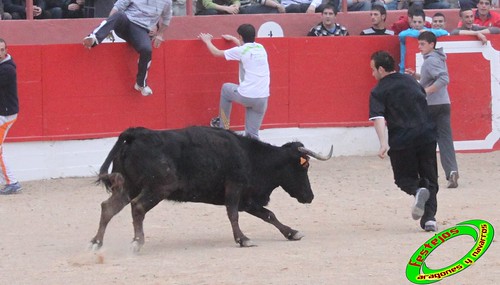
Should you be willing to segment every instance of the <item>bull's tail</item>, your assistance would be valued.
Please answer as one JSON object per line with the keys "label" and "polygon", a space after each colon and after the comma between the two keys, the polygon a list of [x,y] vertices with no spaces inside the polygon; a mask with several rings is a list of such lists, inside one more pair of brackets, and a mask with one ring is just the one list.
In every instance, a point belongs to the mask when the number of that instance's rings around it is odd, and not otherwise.
{"label": "bull's tail", "polygon": [[121,133],[117,141],[106,158],[100,169],[98,177],[96,183],[103,183],[108,191],[113,191],[111,190],[117,186],[122,185],[124,180],[123,176],[119,173],[114,173],[108,174],[109,167],[117,155],[124,145],[132,142],[136,137],[135,128],[131,128]]}

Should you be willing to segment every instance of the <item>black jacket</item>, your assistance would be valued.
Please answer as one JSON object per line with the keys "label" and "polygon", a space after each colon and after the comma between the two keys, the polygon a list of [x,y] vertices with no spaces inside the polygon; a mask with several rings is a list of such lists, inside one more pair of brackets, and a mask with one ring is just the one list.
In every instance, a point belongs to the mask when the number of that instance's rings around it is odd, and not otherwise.
{"label": "black jacket", "polygon": [[4,61],[0,62],[0,116],[7,116],[17,114],[19,110],[17,83],[16,66],[9,54],[8,56]]}

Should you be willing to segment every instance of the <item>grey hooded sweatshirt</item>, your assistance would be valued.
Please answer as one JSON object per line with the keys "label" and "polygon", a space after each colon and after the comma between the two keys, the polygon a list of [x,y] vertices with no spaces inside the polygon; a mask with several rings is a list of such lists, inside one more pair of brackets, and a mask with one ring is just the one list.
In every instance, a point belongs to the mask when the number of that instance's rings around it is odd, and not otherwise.
{"label": "grey hooded sweatshirt", "polygon": [[448,71],[446,63],[446,55],[443,51],[443,48],[438,48],[424,56],[424,62],[421,68],[420,77],[420,84],[425,88],[430,86],[436,83],[437,91],[427,95],[427,99],[428,105],[433,105],[450,104],[449,94],[448,93],[447,86],[449,83],[449,78]]}

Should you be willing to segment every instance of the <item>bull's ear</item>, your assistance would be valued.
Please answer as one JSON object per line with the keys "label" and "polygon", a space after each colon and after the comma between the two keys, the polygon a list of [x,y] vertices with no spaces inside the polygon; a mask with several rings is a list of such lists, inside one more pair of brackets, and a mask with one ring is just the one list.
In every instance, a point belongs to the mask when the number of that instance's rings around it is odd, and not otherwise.
{"label": "bull's ear", "polygon": [[309,157],[307,156],[301,156],[300,159],[300,165],[305,168],[308,168],[309,166]]}

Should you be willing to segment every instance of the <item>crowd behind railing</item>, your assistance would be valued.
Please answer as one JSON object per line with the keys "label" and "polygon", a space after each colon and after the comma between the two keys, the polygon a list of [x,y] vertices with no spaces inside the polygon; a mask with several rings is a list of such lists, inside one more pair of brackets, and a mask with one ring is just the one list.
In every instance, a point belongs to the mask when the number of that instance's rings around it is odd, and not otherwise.
{"label": "crowd behind railing", "polygon": [[[198,15],[248,14],[287,13],[320,13],[325,5],[330,5],[336,7],[338,11],[370,11],[373,4],[383,5],[388,10],[403,10],[416,4],[424,9],[440,9],[459,8],[465,6],[477,7],[479,0],[172,0],[173,16]],[[115,0],[0,0],[0,20],[33,19],[52,19],[93,18],[103,18],[107,17],[114,4]],[[499,7],[499,0],[492,0],[492,7]]]}

